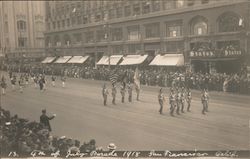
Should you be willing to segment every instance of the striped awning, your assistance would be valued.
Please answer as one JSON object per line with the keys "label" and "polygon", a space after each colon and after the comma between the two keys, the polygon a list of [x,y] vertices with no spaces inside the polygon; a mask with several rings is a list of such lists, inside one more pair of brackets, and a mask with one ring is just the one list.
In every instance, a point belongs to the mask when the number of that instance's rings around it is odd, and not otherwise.
{"label": "striped awning", "polygon": [[65,62],[69,61],[69,59],[73,56],[61,56],[63,57],[59,57],[54,63],[67,63]]}
{"label": "striped awning", "polygon": [[123,55],[111,55],[113,56],[108,57],[110,56],[103,56],[97,63],[97,65],[110,65],[108,64],[113,65],[117,65],[120,60],[121,60],[122,56]]}
{"label": "striped awning", "polygon": [[53,62],[53,59],[54,61],[56,57],[47,57],[40,63],[49,63]]}
{"label": "striped awning", "polygon": [[123,60],[120,64],[121,65],[136,65],[140,64],[144,62],[148,56],[149,55],[128,55],[124,57]]}
{"label": "striped awning", "polygon": [[159,55],[155,56],[155,57],[149,65],[160,66],[183,66],[184,64],[184,58],[183,54],[166,54],[162,55]]}
{"label": "striped awning", "polygon": [[88,56],[74,56],[66,63],[79,63],[77,64],[83,63],[90,57]]}

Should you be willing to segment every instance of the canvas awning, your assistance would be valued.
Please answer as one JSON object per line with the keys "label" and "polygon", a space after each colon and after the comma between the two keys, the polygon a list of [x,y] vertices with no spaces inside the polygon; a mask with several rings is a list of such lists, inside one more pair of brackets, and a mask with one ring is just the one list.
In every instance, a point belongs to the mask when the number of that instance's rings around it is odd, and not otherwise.
{"label": "canvas awning", "polygon": [[50,63],[57,57],[47,57],[40,63]]}
{"label": "canvas awning", "polygon": [[167,54],[163,55],[159,55],[155,56],[155,57],[149,65],[162,66],[183,66],[184,64],[184,58],[183,54]]}
{"label": "canvas awning", "polygon": [[135,65],[143,63],[148,56],[149,55],[128,55],[124,57],[122,63],[121,61],[120,65]]}
{"label": "canvas awning", "polygon": [[111,55],[109,59],[109,56],[103,56],[97,63],[97,65],[110,65],[108,64],[113,65],[117,65],[117,63],[121,60],[122,56],[123,55],[112,55],[112,57]]}
{"label": "canvas awning", "polygon": [[59,57],[54,63],[65,63],[73,56],[61,56],[63,57]]}
{"label": "canvas awning", "polygon": [[83,63],[87,60],[89,56],[74,56],[66,63],[79,63],[77,64]]}

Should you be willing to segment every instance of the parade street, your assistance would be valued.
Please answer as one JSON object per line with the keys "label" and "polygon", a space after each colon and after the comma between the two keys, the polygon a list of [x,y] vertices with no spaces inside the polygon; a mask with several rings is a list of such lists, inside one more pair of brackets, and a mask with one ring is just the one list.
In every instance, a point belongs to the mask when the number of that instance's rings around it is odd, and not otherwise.
{"label": "parade street", "polygon": [[135,91],[133,91],[133,98],[132,103],[128,103],[127,92],[125,98],[125,103],[121,103],[120,86],[117,90],[117,98],[116,105],[112,105],[111,89],[110,82],[106,82],[108,85],[109,93],[107,106],[103,106],[102,90],[102,86],[104,82],[100,81],[76,79],[66,79],[66,88],[62,88],[61,81],[56,80],[56,87],[52,87],[50,77],[48,77],[47,90],[42,92],[31,83],[25,88],[23,94],[17,90],[11,92],[11,87],[8,80],[7,94],[2,97],[2,107],[10,111],[12,115],[18,114],[20,118],[26,118],[32,121],[39,121],[39,117],[43,108],[46,108],[48,115],[57,114],[56,118],[51,121],[52,131],[52,135],[57,136],[64,136],[77,139],[81,141],[88,141],[91,139],[96,139],[96,145],[105,149],[109,143],[115,143],[118,150],[218,150],[249,150],[249,119],[250,114],[249,101],[249,96],[238,95],[219,92],[210,92],[209,111],[206,115],[201,114],[202,107],[199,91],[193,91],[193,97],[191,107],[191,112],[182,113],[173,117],[169,116],[169,103],[168,101],[169,89],[164,87],[163,92],[166,96],[162,115],[159,114],[159,104],[157,98],[159,87],[154,87],[142,86],[140,101],[135,101]]}

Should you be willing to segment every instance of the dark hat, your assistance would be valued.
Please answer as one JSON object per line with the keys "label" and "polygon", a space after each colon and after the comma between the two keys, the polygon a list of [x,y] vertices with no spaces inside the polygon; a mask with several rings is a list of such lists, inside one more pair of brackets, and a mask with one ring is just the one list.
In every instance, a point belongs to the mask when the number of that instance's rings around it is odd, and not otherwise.
{"label": "dark hat", "polygon": [[44,109],[43,108],[42,113],[46,113],[46,109]]}

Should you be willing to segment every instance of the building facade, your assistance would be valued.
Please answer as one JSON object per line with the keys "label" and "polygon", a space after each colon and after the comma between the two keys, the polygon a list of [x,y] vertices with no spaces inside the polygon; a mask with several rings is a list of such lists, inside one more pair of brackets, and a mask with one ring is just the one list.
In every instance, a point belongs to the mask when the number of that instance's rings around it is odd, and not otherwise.
{"label": "building facade", "polygon": [[21,58],[30,57],[38,57],[44,54],[44,42],[45,20],[45,1],[0,1],[0,35],[1,39],[0,40],[1,54],[11,59],[16,59],[17,61]]}
{"label": "building facade", "polygon": [[45,43],[47,55],[54,55],[58,56],[71,55],[89,55],[97,62],[103,55],[134,54],[147,54],[152,57],[157,54],[180,53],[184,55],[186,66],[196,71],[210,72],[215,71],[223,72],[227,70],[234,71],[239,70],[243,60],[250,53],[249,44],[250,44],[249,31],[250,4],[248,0],[149,0],[131,1],[121,0],[115,1],[50,1],[46,2],[46,22]]}

